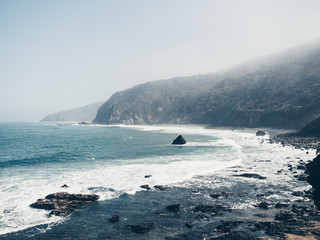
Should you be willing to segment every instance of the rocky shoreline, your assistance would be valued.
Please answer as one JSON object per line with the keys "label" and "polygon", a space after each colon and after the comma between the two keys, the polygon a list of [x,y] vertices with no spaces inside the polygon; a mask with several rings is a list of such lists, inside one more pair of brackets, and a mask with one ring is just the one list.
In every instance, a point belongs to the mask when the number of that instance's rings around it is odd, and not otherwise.
{"label": "rocky shoreline", "polygon": [[318,137],[305,137],[301,136],[297,133],[286,133],[284,134],[280,134],[272,136],[271,137],[271,141],[274,142],[282,144],[283,146],[287,146],[289,145],[294,147],[298,149],[303,149],[307,150],[312,149],[316,149],[318,154],[320,151],[320,138]]}

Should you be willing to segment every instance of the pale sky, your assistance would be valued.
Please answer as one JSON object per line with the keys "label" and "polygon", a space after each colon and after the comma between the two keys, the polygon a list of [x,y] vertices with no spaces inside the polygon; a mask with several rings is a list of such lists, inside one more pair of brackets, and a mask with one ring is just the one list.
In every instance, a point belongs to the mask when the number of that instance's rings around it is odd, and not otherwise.
{"label": "pale sky", "polygon": [[83,106],[94,102],[105,101],[115,92],[129,88],[137,84],[160,79],[201,74],[213,73],[259,56],[267,55],[311,41],[320,39],[320,0],[156,0],[36,0],[0,0],[0,121],[38,121],[51,113]]}

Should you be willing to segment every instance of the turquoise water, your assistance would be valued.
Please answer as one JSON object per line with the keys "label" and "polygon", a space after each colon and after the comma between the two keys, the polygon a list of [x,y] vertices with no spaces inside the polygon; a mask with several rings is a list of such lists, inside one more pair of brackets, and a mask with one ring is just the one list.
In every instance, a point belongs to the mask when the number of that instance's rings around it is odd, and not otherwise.
{"label": "turquoise water", "polygon": [[[161,202],[168,205],[178,201],[187,206],[192,203],[191,199],[200,199],[190,196],[195,189],[221,189],[238,192],[253,190],[248,187],[248,181],[233,177],[234,171],[257,172],[268,177],[268,183],[281,192],[275,199],[288,198],[290,186],[281,183],[292,180],[287,175],[274,175],[284,164],[301,155],[305,154],[300,151],[264,143],[256,137],[253,130],[238,131],[211,129],[191,125],[181,126],[112,126],[47,123],[0,123],[0,236],[11,239],[56,239],[63,235],[62,239],[78,239],[91,232],[85,239],[137,239],[136,235],[128,232],[125,224],[119,229],[109,225],[107,220],[112,212],[126,216],[124,222],[137,222],[145,217],[151,221],[164,221],[156,218],[153,213],[159,209],[159,199],[163,198]],[[48,217],[47,212],[43,210],[32,209],[28,206],[39,198],[44,198],[47,194],[66,190],[71,193],[94,193],[100,196],[98,203],[73,214],[68,218]],[[165,193],[141,191],[140,184],[158,185],[168,185],[171,189],[171,194]],[[244,209],[249,207],[257,200],[250,198],[229,200],[234,209]],[[163,227],[156,231],[154,236],[149,235],[139,238],[144,239],[161,239],[170,233],[166,222],[161,222]],[[181,133],[186,138],[187,144],[183,146],[174,146],[170,143]],[[172,232],[180,232],[178,221],[171,220]],[[289,183],[296,188],[305,188],[301,183]],[[71,186],[67,189],[60,188],[64,184]],[[153,175],[147,180],[144,175]],[[149,209],[153,209],[151,215]],[[106,224],[102,228],[101,223]]]}

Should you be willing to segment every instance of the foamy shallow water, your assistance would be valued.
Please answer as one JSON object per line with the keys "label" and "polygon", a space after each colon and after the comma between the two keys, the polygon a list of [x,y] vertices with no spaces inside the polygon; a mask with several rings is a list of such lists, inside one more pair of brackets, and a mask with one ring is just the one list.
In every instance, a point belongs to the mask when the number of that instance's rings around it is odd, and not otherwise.
{"label": "foamy shallow water", "polygon": [[[297,164],[297,159],[312,159],[315,155],[315,151],[309,151],[309,155],[304,151],[267,143],[268,135],[256,138],[254,130],[232,130],[206,129],[200,126],[189,125],[185,126],[89,126],[74,125],[60,126],[39,124],[41,125],[24,126],[24,131],[39,135],[39,141],[45,136],[47,141],[57,145],[57,150],[65,153],[58,162],[50,161],[38,162],[26,164],[25,161],[32,161],[32,157],[27,159],[22,156],[16,158],[13,166],[8,162],[1,165],[0,200],[0,235],[42,224],[54,224],[63,220],[59,217],[47,217],[47,211],[33,209],[28,206],[37,199],[54,192],[65,191],[72,193],[94,193],[100,195],[100,201],[106,201],[120,196],[125,193],[133,194],[141,190],[140,185],[149,184],[151,187],[158,184],[179,187],[193,187],[218,189],[222,187],[232,188],[241,182],[247,184],[266,184],[281,187],[281,194],[276,195],[279,200],[296,198],[291,195],[292,189],[303,190],[309,187],[306,183],[294,181],[292,175],[278,174],[278,170],[285,168],[287,164]],[[258,182],[254,179],[239,178],[234,176],[242,171],[267,176],[267,179]],[[184,135],[189,143],[183,146],[171,146],[170,144],[174,137],[180,134]],[[249,199],[233,208],[249,208],[253,203]],[[48,136],[48,131],[58,132],[62,135]],[[39,145],[38,138],[34,137],[33,145]],[[36,147],[31,144],[25,149],[29,151]],[[60,188],[63,184],[67,184],[71,187],[67,189]],[[153,175],[147,180],[144,175]],[[46,158],[46,152],[41,152],[42,156]],[[68,146],[68,140],[74,142]],[[71,136],[69,140],[64,134]],[[109,134],[112,138],[105,137]],[[11,149],[7,149],[8,155]]]}

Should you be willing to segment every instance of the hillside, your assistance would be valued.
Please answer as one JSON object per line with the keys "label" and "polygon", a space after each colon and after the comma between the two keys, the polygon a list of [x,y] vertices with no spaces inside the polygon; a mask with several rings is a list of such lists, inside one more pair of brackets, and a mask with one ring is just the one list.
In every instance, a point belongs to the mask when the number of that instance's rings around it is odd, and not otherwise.
{"label": "hillside", "polygon": [[98,102],[100,103],[96,103],[90,104],[86,106],[74,109],[63,111],[56,113],[51,114],[47,116],[43,119],[40,121],[71,121],[75,122],[77,121],[82,122],[82,121],[86,122],[90,122],[93,120],[97,113],[97,111],[102,104],[102,102]]}
{"label": "hillside", "polygon": [[299,133],[299,135],[309,137],[320,137],[320,117],[312,121],[303,128]]}
{"label": "hillside", "polygon": [[217,126],[252,127],[267,127],[289,129],[300,129],[312,120],[320,116],[320,42],[314,42],[281,53],[276,55],[243,65],[222,73],[197,76],[176,78],[168,80],[156,81],[139,85],[127,90],[115,93],[110,99],[99,108],[97,115],[93,122],[105,124],[146,124],[179,123],[206,124]]}

